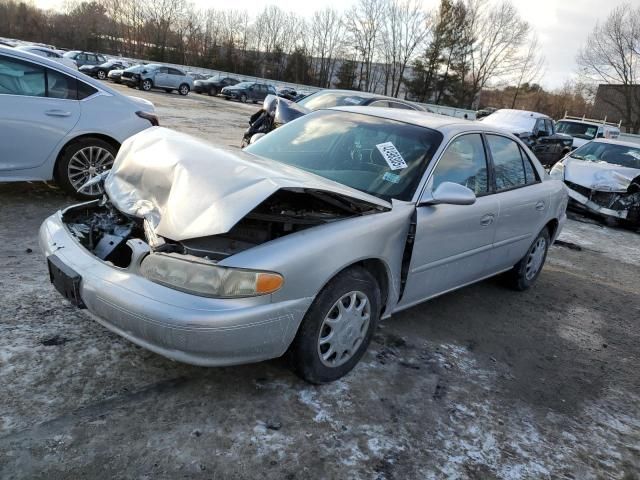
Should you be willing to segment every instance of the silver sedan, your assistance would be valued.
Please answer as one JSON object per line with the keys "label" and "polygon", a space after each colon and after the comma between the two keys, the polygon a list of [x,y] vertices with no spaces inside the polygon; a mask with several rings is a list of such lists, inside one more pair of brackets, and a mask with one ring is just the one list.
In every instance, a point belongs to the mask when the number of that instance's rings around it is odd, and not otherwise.
{"label": "silver sedan", "polygon": [[183,134],[155,127],[126,140],[105,183],[105,199],[72,206],[49,217],[40,228],[40,243],[46,255],[52,284],[67,298],[101,324],[133,342],[169,358],[196,365],[215,366],[255,362],[288,354],[299,376],[315,384],[333,381],[348,373],[364,354],[380,319],[434,297],[497,274],[504,274],[513,287],[523,291],[533,284],[542,270],[548,248],[558,235],[566,219],[567,194],[562,181],[551,179],[525,145],[513,135],[481,124],[420,112],[381,108],[346,107],[315,112],[270,132],[243,151],[218,148]]}

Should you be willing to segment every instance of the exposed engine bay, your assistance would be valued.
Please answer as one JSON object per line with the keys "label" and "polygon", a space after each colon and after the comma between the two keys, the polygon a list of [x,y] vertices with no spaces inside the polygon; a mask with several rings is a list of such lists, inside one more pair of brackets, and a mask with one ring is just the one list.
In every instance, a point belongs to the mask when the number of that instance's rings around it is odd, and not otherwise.
{"label": "exposed engine bay", "polygon": [[370,205],[364,205],[340,196],[335,196],[328,192],[310,192],[281,189],[266,199],[233,226],[231,230],[222,234],[178,241],[165,238],[157,245],[157,238],[151,238],[144,219],[127,215],[116,209],[106,198],[68,208],[63,215],[63,221],[73,236],[88,250],[101,259],[125,269],[131,262],[131,250],[127,244],[128,239],[144,239],[153,250],[192,255],[214,260],[219,260],[261,244],[315,226],[351,217],[381,211]]}

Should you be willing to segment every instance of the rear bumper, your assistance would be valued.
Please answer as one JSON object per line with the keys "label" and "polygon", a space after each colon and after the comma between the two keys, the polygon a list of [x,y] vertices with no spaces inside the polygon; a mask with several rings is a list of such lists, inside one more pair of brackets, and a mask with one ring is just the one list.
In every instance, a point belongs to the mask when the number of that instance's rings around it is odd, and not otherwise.
{"label": "rear bumper", "polygon": [[46,256],[55,254],[63,263],[81,276],[80,295],[90,317],[110,330],[138,345],[176,361],[203,366],[218,366],[249,363],[277,357],[284,353],[295,336],[298,327],[313,298],[301,298],[271,304],[270,296],[236,299],[216,299],[200,297],[177,291],[151,282],[137,273],[137,264],[125,269],[114,267],[102,261],[78,244],[65,227],[59,212],[44,221],[40,229],[39,239],[41,248]]}

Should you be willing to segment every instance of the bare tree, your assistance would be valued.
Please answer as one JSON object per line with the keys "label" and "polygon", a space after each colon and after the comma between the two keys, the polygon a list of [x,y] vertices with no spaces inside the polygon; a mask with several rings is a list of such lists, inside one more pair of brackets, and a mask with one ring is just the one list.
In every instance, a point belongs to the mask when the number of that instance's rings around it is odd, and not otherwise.
{"label": "bare tree", "polygon": [[582,48],[577,57],[577,62],[581,72],[586,79],[593,82],[620,85],[619,89],[623,102],[602,98],[620,112],[626,126],[636,133],[640,128],[640,89],[637,85],[640,81],[640,7],[633,8],[628,2],[614,9],[604,23],[597,25],[589,36],[586,45]]}
{"label": "bare tree", "polygon": [[430,32],[430,25],[429,18],[422,8],[421,3],[417,0],[391,0],[387,6],[384,25],[382,31],[382,47],[384,54],[386,75],[385,82],[385,95],[390,82],[390,95],[397,97],[402,83],[407,65],[422,45]]}
{"label": "bare tree", "polygon": [[386,8],[386,4],[385,0],[359,0],[346,14],[346,25],[350,35],[350,40],[360,62],[360,72],[357,89],[369,91],[373,83],[373,71],[372,67],[376,53],[376,48],[378,44],[379,36]]}
{"label": "bare tree", "polygon": [[340,46],[344,43],[345,29],[339,14],[336,10],[329,8],[323,10],[317,11],[313,14],[310,26],[309,50],[314,58],[312,62],[314,70],[314,75],[319,86],[324,87],[329,87],[332,79],[336,64],[336,55]]}
{"label": "bare tree", "polygon": [[486,0],[467,0],[466,4],[467,14],[466,20],[468,51],[469,71],[461,73],[465,83],[468,76],[468,87],[465,100],[467,107],[471,107],[480,91],[493,79],[513,74],[521,64],[521,47],[529,36],[531,29],[530,25],[521,18],[513,4],[508,1],[504,1],[494,6],[489,6]]}
{"label": "bare tree", "polygon": [[544,71],[545,59],[541,52],[542,50],[539,44],[537,35],[533,34],[521,58],[516,77],[516,85],[511,105],[511,109],[515,108],[520,89],[524,83],[531,84],[538,82]]}

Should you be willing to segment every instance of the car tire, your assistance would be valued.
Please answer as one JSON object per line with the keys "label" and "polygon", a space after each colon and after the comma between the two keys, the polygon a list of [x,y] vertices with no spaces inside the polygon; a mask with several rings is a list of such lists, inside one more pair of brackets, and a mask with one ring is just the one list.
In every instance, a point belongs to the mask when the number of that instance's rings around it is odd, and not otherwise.
{"label": "car tire", "polygon": [[57,182],[62,189],[77,198],[85,200],[99,197],[102,193],[101,189],[96,188],[89,192],[79,192],[78,187],[89,179],[82,177],[78,178],[77,175],[81,173],[81,169],[85,165],[89,176],[111,168],[118,149],[111,144],[98,138],[88,137],[74,142],[67,146],[62,152],[56,165],[55,176]]}
{"label": "car tire", "polygon": [[189,94],[190,89],[189,85],[185,84],[181,84],[179,87],[178,91],[180,95],[185,96]]}
{"label": "car tire", "polygon": [[105,80],[107,77],[107,75],[105,71],[103,70],[98,70],[97,74],[97,78],[101,80]]}
{"label": "car tire", "polygon": [[342,377],[352,370],[366,351],[379,321],[381,300],[380,288],[372,274],[362,267],[352,267],[340,273],[329,282],[316,297],[304,317],[295,338],[288,351],[288,358],[296,374],[308,382],[315,384],[321,384],[334,381]]}
{"label": "car tire", "polygon": [[246,103],[247,101],[247,95],[243,93],[242,95],[241,93],[240,100],[242,103]]}
{"label": "car tire", "polygon": [[215,87],[213,87],[208,90],[208,95],[211,96],[217,96],[218,94],[218,89]]}
{"label": "car tire", "polygon": [[544,265],[550,243],[550,237],[548,229],[545,227],[536,237],[524,256],[506,275],[509,286],[518,291],[524,291],[531,287],[538,277]]}
{"label": "car tire", "polygon": [[153,85],[152,81],[149,79],[144,79],[141,83],[141,89],[144,91],[149,91],[152,89]]}

